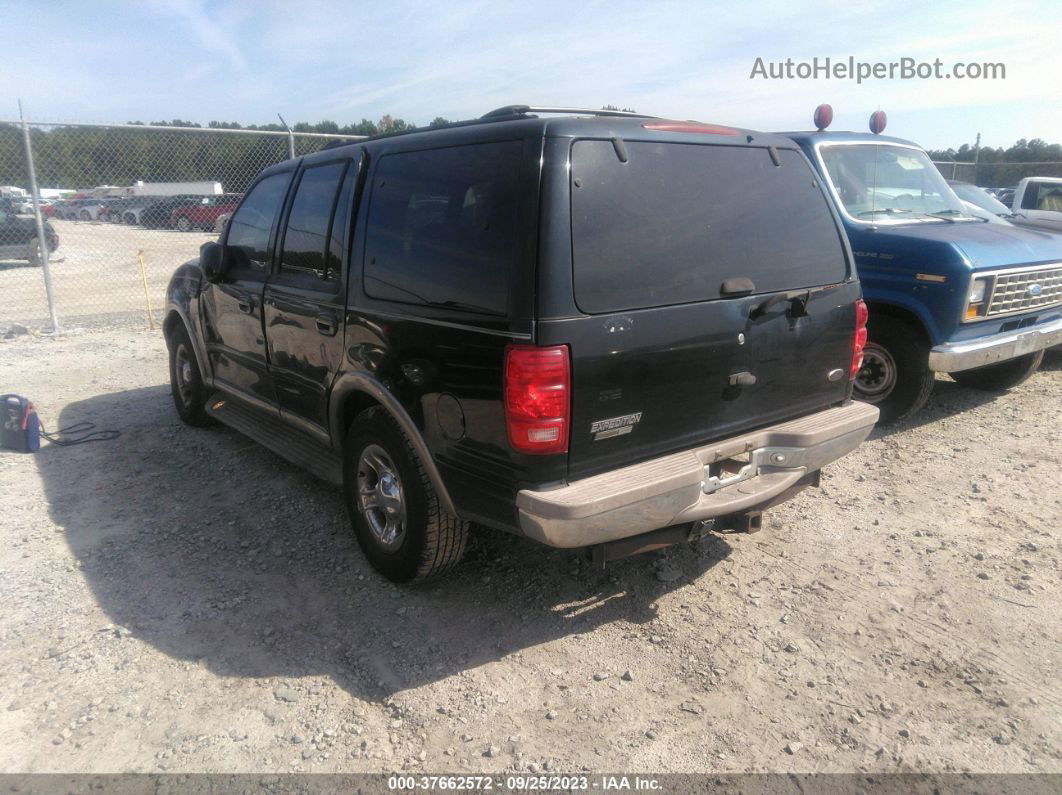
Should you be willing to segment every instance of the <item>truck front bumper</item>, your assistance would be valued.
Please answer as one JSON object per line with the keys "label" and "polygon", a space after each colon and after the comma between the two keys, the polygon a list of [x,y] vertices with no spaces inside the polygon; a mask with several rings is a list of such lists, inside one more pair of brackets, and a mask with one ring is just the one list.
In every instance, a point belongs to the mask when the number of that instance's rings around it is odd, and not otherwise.
{"label": "truck front bumper", "polygon": [[682,523],[734,515],[760,509],[818,469],[855,449],[869,434],[880,413],[875,406],[854,402],[792,421],[579,480],[553,490],[521,490],[517,496],[520,525],[526,535],[548,545],[568,548],[595,545]]}
{"label": "truck front bumper", "polygon": [[941,372],[955,372],[993,364],[1038,351],[1062,343],[1062,318],[1058,318],[1036,326],[955,343],[947,343],[933,347],[929,353],[928,365],[931,370]]}

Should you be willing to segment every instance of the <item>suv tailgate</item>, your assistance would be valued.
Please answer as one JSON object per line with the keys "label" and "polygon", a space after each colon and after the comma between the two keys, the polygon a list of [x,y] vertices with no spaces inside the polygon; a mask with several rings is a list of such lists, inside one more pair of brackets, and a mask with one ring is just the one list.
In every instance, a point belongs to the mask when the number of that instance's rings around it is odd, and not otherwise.
{"label": "suv tailgate", "polygon": [[575,301],[582,316],[564,321],[562,335],[571,347],[573,393],[568,476],[579,477],[812,412],[845,400],[849,393],[848,371],[859,286],[854,280],[836,219],[806,160],[795,150],[653,141],[624,141],[622,161],[612,140],[576,140],[571,149],[571,231]]}

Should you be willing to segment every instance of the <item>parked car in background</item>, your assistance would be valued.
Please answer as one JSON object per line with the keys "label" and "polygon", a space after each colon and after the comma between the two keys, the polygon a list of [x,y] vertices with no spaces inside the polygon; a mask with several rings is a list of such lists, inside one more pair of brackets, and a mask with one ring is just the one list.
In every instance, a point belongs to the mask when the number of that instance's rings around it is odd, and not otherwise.
{"label": "parked car in background", "polygon": [[101,200],[102,208],[98,216],[98,220],[111,223],[121,223],[121,214],[120,210],[125,199],[121,198],[106,198]]}
{"label": "parked car in background", "polygon": [[[64,220],[66,220],[70,211],[74,208],[74,200],[70,199],[67,199],[56,202],[52,205],[53,209],[53,217]],[[76,211],[73,216],[76,217]]]}
{"label": "parked car in background", "polygon": [[168,229],[172,228],[172,213],[175,208],[192,204],[199,202],[203,197],[199,195],[189,194],[181,194],[176,196],[157,197],[145,207],[138,212],[134,208],[133,213],[138,216],[137,222],[148,228],[157,228]]}
{"label": "parked car in background", "polygon": [[1054,229],[1044,224],[1042,220],[1029,218],[1023,213],[1016,213],[1008,206],[997,199],[994,193],[969,183],[953,181],[947,183],[963,201],[978,208],[986,218],[995,223],[1009,223],[1014,225],[1055,232],[1062,232],[1062,229]]}
{"label": "parked car in background", "polygon": [[135,207],[144,207],[147,203],[143,197],[124,197],[120,198],[108,199],[104,201],[104,211],[101,215],[101,220],[105,220],[111,223],[130,223],[128,213]]}
{"label": "parked car in background", "polygon": [[995,197],[1002,203],[1009,207],[1012,204],[1013,198],[1016,188],[1004,188],[1002,189],[996,189],[994,192]]}
{"label": "parked car in background", "polygon": [[171,213],[171,227],[183,232],[199,229],[210,231],[215,230],[217,220],[220,215],[234,212],[243,194],[233,194],[201,197],[197,202],[180,205],[174,208]]}
{"label": "parked car in background", "polygon": [[1028,225],[1054,232],[1062,232],[1062,178],[1032,177],[1021,180],[1012,199],[1011,206],[1014,213]]}
{"label": "parked car in background", "polygon": [[995,223],[1005,222],[1016,223],[1016,217],[1007,206],[998,201],[990,191],[970,183],[951,180],[946,182],[973,214]]}
{"label": "parked car in background", "polygon": [[56,217],[67,220],[97,221],[104,208],[104,200],[93,198],[78,198],[65,200],[56,206]]}
{"label": "parked car in background", "polygon": [[821,175],[841,213],[856,260],[870,314],[868,343],[854,389],[857,397],[880,407],[883,421],[898,420],[913,414],[928,400],[936,372],[945,372],[961,384],[989,390],[1004,390],[1022,382],[1038,368],[1045,348],[1062,342],[1062,238],[1026,228],[990,223],[969,213],[921,148],[910,141],[875,134],[820,131],[784,133],[802,148]]}
{"label": "parked car in background", "polygon": [[537,118],[528,106],[510,106],[468,122],[340,146],[273,166],[258,176],[218,242],[204,244],[199,258],[179,267],[168,286],[166,325],[173,400],[180,418],[192,425],[218,419],[345,489],[354,533],[371,564],[391,580],[406,581],[439,573],[461,560],[471,522],[555,546],[591,548],[599,562],[698,538],[711,529],[759,529],[761,511],[818,482],[820,468],[855,448],[871,431],[878,409],[851,400],[851,381],[860,367],[866,315],[855,270],[836,212],[797,146],[782,137],[686,121],[591,110],[576,118]]}
{"label": "parked car in background", "polygon": [[[38,244],[38,232],[35,218],[20,216],[10,212],[11,205],[0,203],[0,260],[24,260],[33,265],[41,265],[40,248]],[[49,223],[45,221],[44,230],[49,252],[55,251],[59,245],[59,239],[54,229]]]}
{"label": "parked car in background", "polygon": [[122,207],[121,214],[121,222],[127,225],[137,225],[141,223],[141,217],[145,210],[146,210],[158,201],[158,197],[146,196],[136,196],[134,197],[129,197],[126,204]]}

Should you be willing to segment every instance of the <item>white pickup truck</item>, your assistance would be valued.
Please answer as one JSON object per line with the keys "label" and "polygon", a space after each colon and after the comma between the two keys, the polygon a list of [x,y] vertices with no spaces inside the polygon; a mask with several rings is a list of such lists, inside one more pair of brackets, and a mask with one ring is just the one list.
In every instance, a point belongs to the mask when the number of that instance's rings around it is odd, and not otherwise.
{"label": "white pickup truck", "polygon": [[1016,188],[1012,203],[1012,211],[1022,219],[1024,226],[1034,226],[1043,230],[1062,233],[1062,178],[1038,177],[1023,178]]}

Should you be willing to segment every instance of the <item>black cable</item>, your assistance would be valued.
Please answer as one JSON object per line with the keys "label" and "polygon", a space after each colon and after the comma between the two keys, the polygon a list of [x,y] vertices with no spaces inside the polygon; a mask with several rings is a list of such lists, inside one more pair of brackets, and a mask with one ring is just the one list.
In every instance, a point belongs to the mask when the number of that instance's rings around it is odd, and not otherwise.
{"label": "black cable", "polygon": [[[38,415],[38,424],[41,437],[53,444],[60,446],[72,446],[90,442],[114,440],[120,436],[122,432],[115,430],[95,430],[95,424],[90,422],[82,422],[60,429],[53,433],[47,432]],[[72,439],[59,437],[67,436],[71,434],[83,434],[78,438]]]}

